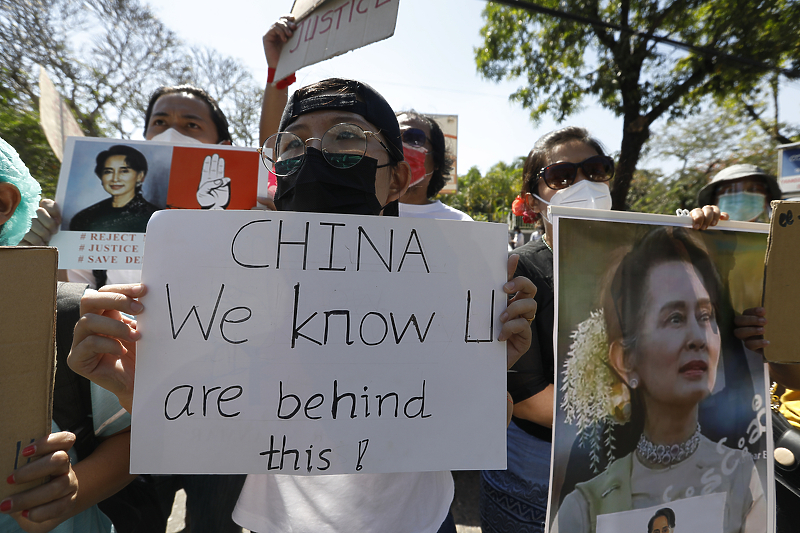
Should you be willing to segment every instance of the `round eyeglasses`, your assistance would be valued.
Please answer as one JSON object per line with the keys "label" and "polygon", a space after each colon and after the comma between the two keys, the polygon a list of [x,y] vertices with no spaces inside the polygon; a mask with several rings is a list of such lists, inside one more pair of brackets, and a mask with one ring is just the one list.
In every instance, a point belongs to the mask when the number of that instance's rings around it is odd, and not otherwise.
{"label": "round eyeglasses", "polygon": [[578,169],[581,169],[588,180],[595,182],[605,182],[611,180],[614,175],[614,162],[610,157],[598,155],[586,159],[579,163],[564,162],[556,163],[547,166],[540,171],[538,176],[542,178],[547,186],[554,190],[561,190],[565,189],[573,184],[577,175]]}
{"label": "round eyeglasses", "polygon": [[349,123],[341,123],[332,127],[325,132],[321,139],[312,137],[305,140],[290,132],[281,132],[273,135],[267,139],[259,150],[263,162],[267,169],[282,177],[291,175],[300,169],[305,159],[307,143],[312,140],[318,140],[321,144],[320,149],[327,163],[338,169],[345,169],[353,167],[361,161],[365,155],[367,148],[367,135],[373,136],[389,154],[393,160],[391,152],[378,136],[376,132],[366,131],[357,125]]}

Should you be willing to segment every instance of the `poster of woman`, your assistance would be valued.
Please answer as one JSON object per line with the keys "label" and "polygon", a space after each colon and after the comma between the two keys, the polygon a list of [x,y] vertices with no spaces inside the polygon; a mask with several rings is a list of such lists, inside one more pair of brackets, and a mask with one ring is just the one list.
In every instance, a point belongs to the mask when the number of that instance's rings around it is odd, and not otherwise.
{"label": "poster of woman", "polygon": [[[768,396],[764,362],[761,356],[747,350],[733,334],[735,315],[760,304],[767,225],[730,223],[700,233],[677,218],[651,215],[608,213],[593,219],[566,209],[554,225],[557,329],[556,404],[548,527],[550,532],[591,533],[626,530],[608,527],[610,515],[640,510],[650,512],[684,500],[683,521],[691,523],[702,514],[711,524],[704,532],[736,533],[768,531],[768,494],[772,481],[768,468]],[[724,504],[713,518],[708,513],[723,496]]]}
{"label": "poster of woman", "polygon": [[214,145],[181,146],[163,142],[75,137],[67,139],[55,200],[61,209],[62,221],[59,232],[51,239],[50,244],[59,248],[59,268],[141,269],[146,228],[151,216],[163,209],[250,209],[256,207],[258,196],[267,196],[268,173],[255,148]]}

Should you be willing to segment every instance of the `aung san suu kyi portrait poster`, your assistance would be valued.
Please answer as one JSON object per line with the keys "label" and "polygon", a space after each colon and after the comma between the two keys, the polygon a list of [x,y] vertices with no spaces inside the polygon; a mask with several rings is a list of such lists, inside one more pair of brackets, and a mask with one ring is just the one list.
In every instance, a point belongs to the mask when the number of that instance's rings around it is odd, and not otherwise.
{"label": "aung san suu kyi portrait poster", "polygon": [[59,268],[141,270],[147,224],[154,213],[164,209],[250,209],[256,206],[258,196],[267,196],[268,173],[255,148],[200,144],[182,145],[151,141],[136,141],[121,139],[70,137],[67,141],[56,193],[56,201],[61,208],[62,222],[50,244],[59,248]]}
{"label": "aung san suu kyi portrait poster", "polygon": [[739,533],[772,531],[772,488],[770,415],[766,368],[761,355],[748,350],[734,335],[734,316],[760,305],[768,226],[763,224],[725,223],[705,231],[692,230],[689,217],[554,208],[556,312],[556,393],[548,531],[565,533],[658,532]]}

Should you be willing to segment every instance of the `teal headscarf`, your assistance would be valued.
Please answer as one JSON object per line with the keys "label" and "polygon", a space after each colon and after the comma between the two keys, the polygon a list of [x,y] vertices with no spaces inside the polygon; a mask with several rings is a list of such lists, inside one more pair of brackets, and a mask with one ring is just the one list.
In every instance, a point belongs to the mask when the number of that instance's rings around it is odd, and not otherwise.
{"label": "teal headscarf", "polygon": [[41,185],[34,179],[14,148],[0,137],[0,182],[6,182],[15,185],[21,194],[21,201],[14,214],[0,229],[0,246],[14,246],[18,244],[29,230],[41,197]]}

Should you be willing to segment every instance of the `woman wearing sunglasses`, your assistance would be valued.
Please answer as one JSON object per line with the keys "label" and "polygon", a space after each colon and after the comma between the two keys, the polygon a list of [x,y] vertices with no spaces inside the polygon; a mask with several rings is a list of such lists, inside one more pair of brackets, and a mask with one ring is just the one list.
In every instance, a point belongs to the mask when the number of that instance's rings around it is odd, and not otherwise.
{"label": "woman wearing sunglasses", "polygon": [[473,220],[468,214],[432,199],[441,191],[447,181],[447,176],[451,171],[453,166],[452,159],[446,150],[444,134],[435,119],[412,110],[397,113],[397,117],[401,130],[405,160],[410,164],[412,176],[408,191],[400,198],[399,211],[401,217],[465,220]]}
{"label": "woman wearing sunglasses", "polygon": [[[515,275],[529,277],[539,289],[535,297],[538,307],[536,317],[531,324],[532,341],[529,349],[512,368],[508,375],[508,390],[514,402],[513,417],[507,433],[508,458],[506,471],[482,471],[481,476],[480,508],[482,531],[488,533],[510,531],[539,533],[543,531],[549,488],[551,430],[553,421],[554,381],[553,327],[554,323],[554,288],[553,279],[552,224],[547,215],[547,205],[553,205],[610,210],[612,204],[608,182],[614,177],[614,161],[606,155],[603,145],[583,128],[569,127],[547,133],[537,141],[528,156],[523,169],[523,187],[514,213],[526,217],[534,213],[543,218],[545,233],[541,240],[530,242],[512,251],[520,257]],[[691,211],[694,229],[704,229],[720,220],[720,210],[715,206],[706,206]]]}

